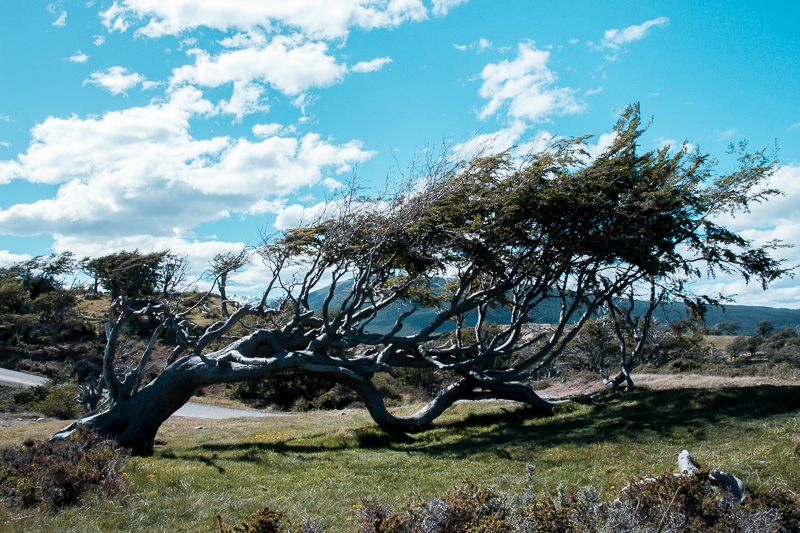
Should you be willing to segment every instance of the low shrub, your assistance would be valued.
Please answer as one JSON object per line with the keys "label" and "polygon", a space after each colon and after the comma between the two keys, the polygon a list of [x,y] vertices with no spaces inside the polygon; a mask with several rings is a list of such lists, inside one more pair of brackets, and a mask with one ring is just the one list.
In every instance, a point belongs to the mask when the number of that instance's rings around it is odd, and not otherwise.
{"label": "low shrub", "polygon": [[[354,505],[352,511],[360,513],[360,518],[352,522],[355,533],[644,533],[800,533],[800,496],[786,489],[776,488],[748,496],[742,504],[725,492],[709,485],[707,472],[699,472],[690,476],[676,476],[669,474],[634,482],[620,491],[619,497],[612,501],[602,502],[598,492],[592,487],[559,489],[557,494],[532,496],[525,502],[507,498],[493,490],[468,481],[464,487],[425,502],[409,502],[394,508],[375,499],[364,499],[361,505]],[[249,516],[239,525],[228,527],[217,514],[220,533],[320,533],[325,529],[321,524],[310,522],[294,525],[283,512],[264,507],[261,511]]]}
{"label": "low shrub", "polygon": [[[244,402],[256,408],[272,407],[278,410],[305,411],[316,409],[327,410],[361,407],[360,399],[353,391],[346,387],[328,381],[316,375],[297,371],[288,371],[279,379],[269,378],[236,384],[231,387],[231,397]],[[389,375],[375,375],[374,383],[387,405],[391,407],[417,400],[427,401],[432,397],[422,390],[410,386],[402,377],[396,380]]]}
{"label": "low shrub", "polygon": [[709,485],[707,471],[691,476],[675,476],[668,474],[631,484],[621,491],[619,499],[602,503],[597,492],[593,487],[560,489],[557,495],[533,497],[526,505],[515,506],[491,490],[471,483],[447,496],[420,504],[407,504],[399,509],[393,509],[374,500],[365,500],[358,533],[452,533],[471,532],[494,533],[529,532],[552,533],[693,532],[760,533],[800,533],[800,497],[787,490],[775,488],[765,493],[752,496],[741,505],[729,495]]}
{"label": "low shrub", "polygon": [[792,521],[790,510],[800,510],[800,499],[781,504],[765,496],[754,498],[742,505],[730,495],[711,486],[708,481],[708,472],[700,471],[691,476],[674,476],[669,474],[631,484],[622,491],[617,501],[605,505],[602,512],[604,527],[601,531],[620,531],[623,527],[649,531],[724,532],[751,532],[755,533],[780,532],[800,532],[800,523],[795,522],[794,527],[782,527]]}
{"label": "low shrub", "polygon": [[286,533],[291,531],[291,523],[285,517],[283,512],[274,510],[265,506],[262,510],[247,517],[240,525],[236,525],[231,528],[224,523],[220,514],[216,514],[219,525],[217,530],[221,533]]}
{"label": "low shrub", "polygon": [[94,433],[81,429],[72,440],[65,442],[52,442],[29,439],[20,446],[11,446],[2,451],[0,466],[0,500],[5,506],[26,508],[38,506],[57,510],[77,503],[83,495],[92,490],[117,491],[126,485],[122,469],[126,452],[111,441],[104,440]]}
{"label": "low shrub", "polygon": [[78,400],[80,392],[76,381],[69,381],[68,382],[56,384],[52,383],[37,387],[41,391],[39,399],[33,404],[36,410],[49,417],[65,420],[71,420],[80,417],[84,411]]}
{"label": "low shrub", "polygon": [[241,524],[230,527],[225,524],[220,514],[216,515],[218,522],[218,533],[321,533],[325,530],[320,524],[308,521],[299,524],[295,526],[285,515],[282,511],[274,510],[268,507],[264,507],[263,509],[245,518]]}
{"label": "low shrub", "polygon": [[84,410],[77,400],[81,393],[75,380],[62,383],[51,381],[35,387],[9,390],[5,392],[3,404],[5,410],[12,412],[33,411],[41,413],[46,416],[64,420],[70,420],[75,419],[82,415]]}
{"label": "low shrub", "polygon": [[795,533],[800,532],[800,495],[785,488],[781,487],[775,487],[765,492],[756,493],[753,499],[753,506],[760,509],[765,509],[774,512],[776,516],[776,531],[790,533]]}

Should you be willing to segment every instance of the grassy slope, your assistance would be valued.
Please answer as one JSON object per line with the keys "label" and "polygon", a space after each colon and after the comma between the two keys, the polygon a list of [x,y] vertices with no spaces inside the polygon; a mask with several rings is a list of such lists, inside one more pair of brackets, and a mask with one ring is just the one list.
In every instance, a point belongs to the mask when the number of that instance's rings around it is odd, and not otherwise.
{"label": "grassy slope", "polygon": [[[632,479],[673,470],[678,452],[687,447],[702,466],[723,468],[738,474],[753,490],[780,484],[800,490],[800,386],[762,386],[709,390],[694,389],[639,391],[598,406],[573,406],[548,419],[532,419],[512,404],[497,402],[462,403],[442,417],[432,429],[411,435],[389,436],[376,429],[363,410],[317,412],[306,415],[259,420],[203,421],[174,419],[167,422],[158,436],[166,442],[152,458],[130,458],[127,473],[138,489],[56,515],[36,512],[5,524],[9,531],[53,530],[64,531],[214,531],[216,511],[232,522],[267,505],[288,511],[295,519],[312,518],[324,521],[333,531],[352,530],[353,507],[365,496],[393,502],[430,497],[469,478],[518,495],[528,488],[551,493],[560,485],[593,484],[607,498]],[[50,422],[0,427],[0,445],[17,442],[27,435],[47,436],[64,423]],[[533,466],[530,488],[526,475]]]}

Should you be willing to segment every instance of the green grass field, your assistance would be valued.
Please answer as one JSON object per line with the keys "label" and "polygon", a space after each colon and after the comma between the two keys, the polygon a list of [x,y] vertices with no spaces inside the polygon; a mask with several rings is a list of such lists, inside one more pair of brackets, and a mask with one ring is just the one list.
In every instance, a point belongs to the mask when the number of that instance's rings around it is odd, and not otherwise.
{"label": "green grass field", "polygon": [[[515,404],[499,402],[459,403],[431,428],[414,434],[390,435],[378,430],[363,410],[319,412],[257,420],[202,421],[172,418],[158,435],[163,442],[152,457],[128,459],[125,475],[132,482],[124,493],[90,496],[81,506],[56,514],[40,510],[0,511],[4,531],[216,531],[216,512],[232,523],[266,505],[286,511],[294,521],[309,519],[325,522],[329,531],[353,531],[362,498],[377,498],[391,504],[431,497],[461,485],[468,478],[520,499],[527,491],[552,493],[561,485],[594,485],[604,497],[612,497],[631,480],[672,471],[679,451],[689,449],[701,467],[728,469],[743,479],[752,491],[779,485],[800,491],[800,386],[761,386],[723,389],[640,390],[596,406],[565,406],[555,417],[535,419]],[[29,436],[46,437],[64,425],[62,421],[6,424],[0,430],[0,446],[16,443]]]}

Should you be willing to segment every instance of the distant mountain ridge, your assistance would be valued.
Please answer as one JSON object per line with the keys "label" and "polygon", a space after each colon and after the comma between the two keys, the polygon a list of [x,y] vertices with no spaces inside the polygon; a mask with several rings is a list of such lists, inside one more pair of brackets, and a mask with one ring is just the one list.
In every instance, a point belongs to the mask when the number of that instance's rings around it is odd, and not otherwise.
{"label": "distant mountain ridge", "polygon": [[[713,329],[715,325],[727,322],[738,322],[740,326],[739,334],[750,335],[755,333],[757,323],[764,320],[772,321],[777,330],[783,327],[795,327],[800,325],[800,309],[774,308],[763,306],[726,305],[722,308],[709,308],[706,317],[706,324],[709,329]],[[391,330],[398,316],[402,313],[411,309],[411,305],[407,303],[398,303],[380,313],[369,325],[367,329],[372,332],[383,333]],[[429,323],[437,312],[433,309],[419,309],[416,313],[404,321],[404,334],[416,332]],[[553,323],[557,321],[560,309],[557,301],[539,306],[540,316],[534,321],[544,323]],[[325,288],[312,292],[309,296],[309,304],[313,310],[320,310],[329,290]],[[665,308],[667,316],[670,320],[680,320],[683,314],[683,306],[679,304],[668,304]],[[490,313],[490,320],[497,323],[507,323],[510,315],[504,309]],[[336,291],[332,307],[341,303],[349,289],[349,284],[342,284]],[[449,322],[441,328],[446,331],[454,329],[455,325]],[[663,315],[658,313],[658,317],[663,319]]]}
{"label": "distant mountain ridge", "polygon": [[800,309],[774,308],[763,306],[727,305],[723,308],[712,308],[707,312],[706,323],[710,329],[715,325],[724,322],[740,322],[740,334],[750,335],[755,333],[757,323],[764,320],[772,321],[777,329],[784,327],[795,327],[800,325]]}

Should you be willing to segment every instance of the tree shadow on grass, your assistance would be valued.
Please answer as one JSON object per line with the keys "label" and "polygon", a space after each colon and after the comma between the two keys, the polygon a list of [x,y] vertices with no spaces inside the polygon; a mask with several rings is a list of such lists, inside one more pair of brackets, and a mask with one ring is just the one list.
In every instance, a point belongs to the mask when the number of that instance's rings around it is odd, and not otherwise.
{"label": "tree shadow on grass", "polygon": [[214,468],[221,474],[225,474],[225,468],[218,464],[217,461],[219,458],[217,453],[213,453],[210,457],[208,457],[200,453],[192,453],[179,455],[170,451],[165,451],[160,453],[160,457],[166,459],[177,459],[187,461],[197,461]]}
{"label": "tree shadow on grass", "polygon": [[[461,421],[452,421],[441,425],[456,434],[463,432],[466,436],[451,443],[430,443],[426,450],[433,452],[446,452],[448,447],[466,454],[486,451],[486,447],[500,443],[513,446],[548,448],[566,443],[582,446],[596,444],[632,443],[657,439],[668,439],[677,435],[713,433],[722,425],[739,428],[749,422],[800,410],[800,387],[765,386],[716,389],[679,389],[655,391],[640,389],[581,410],[532,423],[525,408],[510,411],[499,420],[487,414],[472,415]],[[482,427],[491,427],[491,431],[474,430]]]}
{"label": "tree shadow on grass", "polygon": [[277,440],[269,443],[203,444],[194,449],[204,452],[239,451],[239,457],[233,460],[258,461],[260,455],[254,451],[284,454],[301,454],[350,449],[383,449],[467,459],[472,456],[493,453],[504,459],[513,458],[508,449],[549,448],[567,443],[578,446],[601,444],[629,444],[665,440],[690,434],[697,439],[725,428],[739,430],[749,422],[798,411],[800,407],[800,386],[764,386],[709,389],[636,390],[590,406],[571,404],[557,408],[556,417],[534,418],[532,411],[523,407],[502,407],[489,413],[469,414],[462,418],[437,422],[428,428],[414,433],[388,433],[374,426],[353,429],[343,433],[321,433],[303,437],[303,444],[296,439]]}

